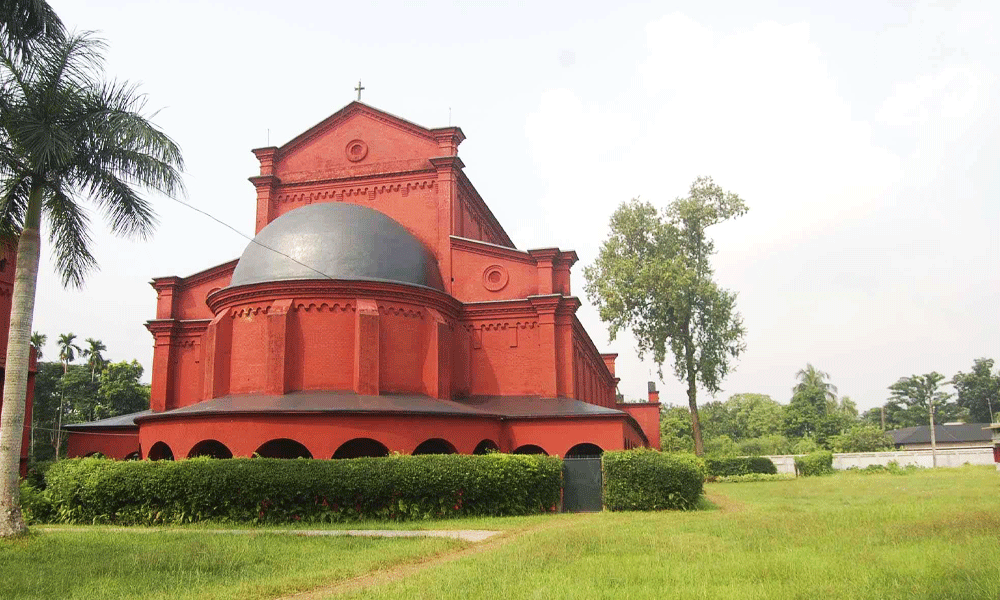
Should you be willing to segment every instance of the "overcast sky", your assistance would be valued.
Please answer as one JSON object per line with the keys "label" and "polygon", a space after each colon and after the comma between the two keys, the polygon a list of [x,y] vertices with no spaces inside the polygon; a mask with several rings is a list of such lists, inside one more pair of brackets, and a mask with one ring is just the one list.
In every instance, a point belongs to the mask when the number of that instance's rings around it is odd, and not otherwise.
{"label": "overcast sky", "polygon": [[[592,262],[606,233],[609,215],[622,202],[637,196],[663,207],[703,174],[744,198],[751,210],[745,217],[709,230],[717,242],[716,278],[735,292],[748,330],[747,348],[718,398],[754,391],[787,403],[797,370],[812,362],[863,409],[884,403],[888,386],[901,376],[938,370],[949,377],[982,356],[1000,359],[1000,145],[998,8],[995,2],[605,2],[390,2],[49,0],[70,28],[99,30],[109,44],[107,73],[141,83],[157,122],[184,150],[189,201],[252,236],[256,193],[246,178],[259,172],[251,148],[282,144],[352,101],[360,77],[366,103],[427,127],[460,125],[468,137],[459,150],[467,173],[519,249],[556,246],[578,251],[573,290],[585,301],[579,316],[601,350],[619,352],[620,390],[629,398],[642,397],[656,365],[639,361],[628,335],[612,342],[583,294],[582,266]],[[55,359],[58,333],[103,339],[115,360],[136,358],[150,368],[153,340],[142,324],[155,316],[152,276],[187,275],[240,256],[247,240],[169,199],[155,198],[161,222],[151,243],[109,237],[95,214],[95,253],[102,267],[81,291],[62,289],[48,257],[43,256],[34,329],[48,335],[46,359]],[[687,401],[667,364],[661,397],[669,403]]]}

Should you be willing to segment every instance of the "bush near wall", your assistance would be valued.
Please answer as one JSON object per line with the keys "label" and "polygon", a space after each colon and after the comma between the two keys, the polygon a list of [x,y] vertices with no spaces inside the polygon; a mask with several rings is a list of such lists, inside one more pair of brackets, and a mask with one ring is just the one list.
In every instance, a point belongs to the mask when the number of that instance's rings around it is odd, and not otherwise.
{"label": "bush near wall", "polygon": [[767,457],[735,457],[733,458],[709,458],[705,459],[706,470],[709,477],[718,477],[744,475],[759,473],[760,474],[777,474],[777,469],[773,462]]}
{"label": "bush near wall", "polygon": [[834,470],[832,465],[833,461],[833,453],[821,450],[808,454],[804,456],[796,457],[794,463],[797,476],[814,476],[832,474]]}
{"label": "bush near wall", "polygon": [[561,460],[547,456],[493,454],[489,455],[399,456],[342,460],[218,459],[202,458],[177,461],[114,461],[98,459],[63,460],[47,472],[45,493],[53,505],[53,521],[71,523],[153,524],[204,521],[279,523],[284,522],[337,522],[372,519],[405,520],[487,515],[517,515],[557,510],[561,489]]}
{"label": "bush near wall", "polygon": [[632,510],[693,509],[702,493],[705,473],[701,460],[691,455],[675,454],[666,454],[653,450],[637,449],[622,451],[608,451],[603,454],[604,504],[607,509],[615,511]]}

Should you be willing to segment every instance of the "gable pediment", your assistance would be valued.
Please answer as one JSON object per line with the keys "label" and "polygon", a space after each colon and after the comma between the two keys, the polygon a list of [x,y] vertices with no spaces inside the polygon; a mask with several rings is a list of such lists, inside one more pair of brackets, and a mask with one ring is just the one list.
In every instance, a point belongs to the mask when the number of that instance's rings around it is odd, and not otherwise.
{"label": "gable pediment", "polygon": [[433,169],[429,158],[455,153],[455,147],[464,137],[459,128],[427,129],[358,102],[352,103],[295,138],[274,153],[274,173],[284,183],[291,183],[396,172],[405,172]]}

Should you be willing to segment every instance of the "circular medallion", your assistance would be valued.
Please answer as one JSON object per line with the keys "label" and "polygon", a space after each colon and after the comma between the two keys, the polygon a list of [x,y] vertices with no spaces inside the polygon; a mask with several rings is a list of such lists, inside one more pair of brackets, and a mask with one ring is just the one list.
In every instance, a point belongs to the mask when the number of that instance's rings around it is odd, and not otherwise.
{"label": "circular medallion", "polygon": [[358,162],[362,160],[367,156],[368,150],[367,144],[363,140],[355,139],[347,143],[345,150],[347,159],[353,162]]}
{"label": "circular medallion", "polygon": [[507,284],[509,280],[509,276],[507,271],[502,265],[493,265],[485,268],[483,275],[483,284],[486,289],[492,291],[498,291],[504,288]]}

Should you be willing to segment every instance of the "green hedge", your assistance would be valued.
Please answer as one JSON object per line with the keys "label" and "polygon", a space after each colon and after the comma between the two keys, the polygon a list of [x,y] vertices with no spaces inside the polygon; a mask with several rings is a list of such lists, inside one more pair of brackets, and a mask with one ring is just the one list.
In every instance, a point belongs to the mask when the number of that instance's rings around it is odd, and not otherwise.
{"label": "green hedge", "polygon": [[767,457],[734,457],[730,458],[705,458],[706,473],[711,477],[718,477],[744,475],[759,473],[760,474],[777,474],[777,469],[773,462]]}
{"label": "green hedge", "polygon": [[831,474],[835,471],[832,466],[833,459],[833,455],[830,451],[821,450],[802,456],[795,458],[795,468],[797,476],[814,476]]}
{"label": "green hedge", "polygon": [[604,506],[611,511],[631,510],[693,509],[703,491],[704,471],[702,462],[692,455],[666,454],[652,450],[639,449],[623,451],[611,451],[603,453],[604,491]]}
{"label": "green hedge", "polygon": [[515,515],[553,511],[559,506],[561,487],[561,460],[549,456],[493,454],[489,455],[400,456],[343,460],[217,459],[202,458],[177,461],[115,461],[89,458],[60,461],[46,473],[46,494],[51,501],[55,522],[138,524],[177,523],[209,520],[235,522],[335,522],[374,519],[404,520],[486,515]]}

